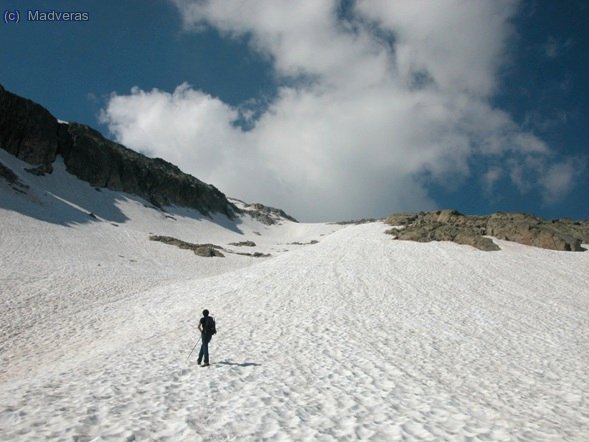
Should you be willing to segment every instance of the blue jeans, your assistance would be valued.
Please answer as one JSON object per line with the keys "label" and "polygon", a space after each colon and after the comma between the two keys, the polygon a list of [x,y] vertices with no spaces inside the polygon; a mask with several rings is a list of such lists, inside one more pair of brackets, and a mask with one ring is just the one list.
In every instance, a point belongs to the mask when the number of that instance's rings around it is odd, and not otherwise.
{"label": "blue jeans", "polygon": [[206,335],[202,333],[202,343],[199,354],[198,360],[198,364],[200,364],[204,356],[204,363],[207,364],[209,363],[209,359],[208,344],[211,340],[211,336]]}

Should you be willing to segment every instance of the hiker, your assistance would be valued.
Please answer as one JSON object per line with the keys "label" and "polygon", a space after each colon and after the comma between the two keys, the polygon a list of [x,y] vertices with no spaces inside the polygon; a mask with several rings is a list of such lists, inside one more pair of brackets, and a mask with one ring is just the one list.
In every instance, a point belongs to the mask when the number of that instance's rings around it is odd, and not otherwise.
{"label": "hiker", "polygon": [[212,337],[216,332],[215,322],[213,317],[209,316],[209,312],[206,308],[203,312],[203,316],[200,320],[198,328],[201,333],[202,343],[198,358],[198,364],[200,365],[204,357],[203,367],[209,366],[209,356],[208,345]]}

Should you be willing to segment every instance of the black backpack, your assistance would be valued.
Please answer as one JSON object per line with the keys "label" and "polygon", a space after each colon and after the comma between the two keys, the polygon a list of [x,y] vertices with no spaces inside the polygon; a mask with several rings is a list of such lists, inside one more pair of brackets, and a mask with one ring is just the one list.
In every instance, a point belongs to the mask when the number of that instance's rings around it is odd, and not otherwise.
{"label": "black backpack", "polygon": [[211,336],[217,333],[215,321],[213,317],[209,316],[210,317],[205,318],[205,322],[204,333],[210,336]]}

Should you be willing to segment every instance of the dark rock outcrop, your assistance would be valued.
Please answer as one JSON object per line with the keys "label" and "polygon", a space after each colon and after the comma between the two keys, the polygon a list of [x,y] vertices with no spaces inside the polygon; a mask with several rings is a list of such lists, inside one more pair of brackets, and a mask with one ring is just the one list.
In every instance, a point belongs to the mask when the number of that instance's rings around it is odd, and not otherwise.
{"label": "dark rock outcrop", "polygon": [[527,245],[555,250],[570,251],[584,251],[580,244],[589,242],[589,221],[579,221],[563,220],[547,221],[541,218],[525,214],[498,213],[488,216],[466,216],[454,210],[444,210],[435,212],[423,212],[412,214],[394,214],[387,218],[386,223],[402,228],[394,228],[387,232],[402,240],[410,240],[422,242],[437,241],[452,241],[462,244],[467,244],[482,250],[499,250],[498,246],[485,236],[492,236],[499,239],[512,241]]}
{"label": "dark rock outcrop", "polygon": [[62,137],[66,136],[64,130],[58,122],[46,109],[30,100],[22,98],[5,90],[1,85],[0,87],[0,147],[7,151],[16,157],[32,165],[50,164],[55,160]]}
{"label": "dark rock outcrop", "polygon": [[161,159],[151,159],[104,138],[100,133],[84,125],[74,123],[68,124],[60,123],[43,107],[9,92],[0,86],[0,147],[22,160],[34,166],[27,171],[41,175],[52,172],[51,164],[59,154],[64,158],[67,171],[94,186],[130,193],[144,198],[157,206],[173,205],[197,209],[205,215],[212,212],[223,213],[232,219],[239,210],[218,189],[182,172],[175,166]]}
{"label": "dark rock outcrop", "polygon": [[225,197],[226,196],[214,187],[180,171],[177,167],[159,158],[154,159],[148,158],[121,145],[106,139],[98,132],[81,124],[72,123],[67,126],[72,141],[61,150],[67,170],[74,175],[96,187],[104,187],[141,196],[158,207],[172,205],[195,208],[205,214],[212,212],[223,213],[232,218],[237,210]]}

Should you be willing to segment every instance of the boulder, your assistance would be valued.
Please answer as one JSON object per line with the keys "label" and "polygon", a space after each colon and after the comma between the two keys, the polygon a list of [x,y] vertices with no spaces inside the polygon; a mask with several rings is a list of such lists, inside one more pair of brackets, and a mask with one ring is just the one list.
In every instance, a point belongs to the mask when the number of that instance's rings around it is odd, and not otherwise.
{"label": "boulder", "polygon": [[212,245],[210,244],[206,244],[204,245],[200,245],[194,249],[194,253],[198,256],[205,257],[224,257],[224,255]]}

